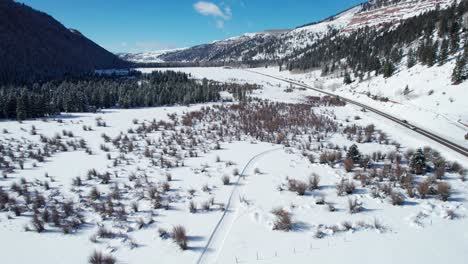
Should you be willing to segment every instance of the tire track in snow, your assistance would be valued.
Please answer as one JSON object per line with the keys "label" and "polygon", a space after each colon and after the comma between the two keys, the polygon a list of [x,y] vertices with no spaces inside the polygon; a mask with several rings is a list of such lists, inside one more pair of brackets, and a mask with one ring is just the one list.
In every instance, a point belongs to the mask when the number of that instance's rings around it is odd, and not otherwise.
{"label": "tire track in snow", "polygon": [[[237,218],[238,208],[235,208],[236,203],[237,199],[233,199],[239,192],[240,182],[244,177],[246,172],[252,164],[256,160],[261,157],[272,152],[283,149],[284,148],[277,148],[268,150],[258,154],[251,158],[244,167],[236,182],[234,187],[230,195],[224,211],[222,215],[218,221],[215,227],[211,233],[206,245],[203,250],[201,254],[195,264],[199,264],[206,263],[209,259],[210,255],[215,256],[211,263],[215,263],[216,262],[233,225]],[[211,248],[215,252],[208,252]],[[214,246],[217,246],[217,249],[213,249]],[[219,244],[215,245],[217,241]]]}

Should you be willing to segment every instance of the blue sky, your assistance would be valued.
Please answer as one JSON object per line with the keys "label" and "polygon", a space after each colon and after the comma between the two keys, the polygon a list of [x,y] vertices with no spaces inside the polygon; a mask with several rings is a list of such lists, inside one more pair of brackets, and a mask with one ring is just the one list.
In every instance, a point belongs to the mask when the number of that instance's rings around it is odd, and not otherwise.
{"label": "blue sky", "polygon": [[105,48],[113,52],[137,52],[191,46],[239,35],[244,33],[275,29],[291,28],[327,17],[364,1],[362,0],[226,0],[219,1],[175,0],[17,0],[51,15],[67,27],[78,29],[85,35]]}

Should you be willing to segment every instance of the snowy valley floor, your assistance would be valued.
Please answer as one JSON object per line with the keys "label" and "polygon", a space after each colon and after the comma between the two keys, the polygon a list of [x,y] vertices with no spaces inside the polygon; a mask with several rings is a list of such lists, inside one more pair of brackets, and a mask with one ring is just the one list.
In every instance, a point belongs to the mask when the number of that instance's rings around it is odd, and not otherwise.
{"label": "snowy valley floor", "polygon": [[[317,127],[303,125],[311,120],[299,116],[294,130],[281,127],[282,133],[273,133],[275,140],[260,140],[234,129],[236,119],[227,113],[238,114],[240,110],[228,103],[122,110],[105,110],[97,114],[82,113],[26,122],[0,121],[0,142],[4,149],[4,158],[16,167],[0,179],[0,187],[11,196],[0,211],[0,246],[3,263],[85,263],[95,249],[111,255],[121,263],[198,263],[254,263],[308,263],[313,262],[340,263],[438,263],[442,262],[463,263],[468,259],[468,185],[453,168],[454,160],[467,169],[467,159],[412,132],[352,106],[307,106],[317,118]],[[447,159],[445,176],[431,183],[435,189],[440,181],[451,184],[451,195],[447,201],[441,201],[438,194],[430,194],[423,200],[417,190],[412,198],[403,186],[404,178],[394,178],[397,168],[395,156],[401,155],[403,169],[407,166],[406,151],[429,145]],[[295,89],[288,93],[289,84],[236,69],[208,68],[184,68],[179,70],[192,73],[195,77],[226,81],[259,83],[264,89],[255,91],[251,96],[276,102],[307,103],[306,96],[319,96],[315,92]],[[408,113],[408,120],[422,125],[467,146],[462,137],[467,130],[455,124],[459,120],[466,123],[468,111],[457,93],[453,91],[454,103],[440,103],[445,117],[423,110],[417,111],[409,105],[391,106],[387,103],[372,103],[395,114]],[[373,168],[363,171],[356,165],[352,172],[347,173],[341,161],[354,143],[363,155],[374,156]],[[53,208],[58,210],[60,224],[46,223],[42,233],[37,233],[31,219]],[[274,230],[276,216],[271,211],[280,207],[292,215],[292,229],[288,232]],[[187,229],[188,248],[183,252],[170,237],[172,228],[180,224]],[[317,188],[308,188],[302,196],[290,189],[293,183],[308,183],[313,173],[321,177]],[[257,70],[314,84],[314,77],[274,72],[275,68]],[[305,113],[290,106],[270,106],[279,114]],[[356,186],[350,194],[338,194],[336,186],[342,181]],[[370,124],[376,125],[367,143],[357,138]],[[259,104],[247,110],[243,114],[264,113],[272,110]],[[400,207],[392,205],[392,194],[400,193],[406,197]],[[431,171],[425,176],[414,176],[414,189],[435,173]],[[362,207],[359,212],[350,214],[349,201],[357,201]],[[325,87],[331,87],[345,96],[353,93],[323,81]],[[43,162],[31,157],[45,150],[51,153]],[[356,125],[357,132],[343,132],[344,128]],[[189,121],[181,116],[198,111]],[[320,162],[322,154],[332,155],[325,162]],[[64,206],[68,200],[72,203],[72,212]],[[38,199],[39,193],[45,198],[47,207]],[[205,250],[209,237],[213,237],[209,248]],[[375,101],[362,97],[363,102],[370,103]],[[247,122],[245,127],[260,125]],[[23,169],[19,168],[20,160],[24,160]],[[267,139],[270,133],[260,134]]]}

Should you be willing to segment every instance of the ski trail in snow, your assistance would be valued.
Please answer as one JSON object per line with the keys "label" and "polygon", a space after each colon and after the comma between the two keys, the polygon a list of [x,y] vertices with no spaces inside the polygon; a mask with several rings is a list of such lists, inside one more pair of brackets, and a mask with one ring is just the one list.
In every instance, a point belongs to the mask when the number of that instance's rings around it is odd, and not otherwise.
{"label": "ski trail in snow", "polygon": [[[275,148],[258,154],[250,159],[244,167],[236,182],[234,187],[229,197],[225,210],[217,223],[210,236],[207,243],[195,264],[208,263],[215,263],[218,259],[225,242],[237,218],[239,210],[238,206],[239,202],[239,199],[233,199],[238,197],[240,192],[240,184],[250,166],[259,158],[269,153],[279,150],[284,148]],[[213,252],[208,251],[213,249]]]}

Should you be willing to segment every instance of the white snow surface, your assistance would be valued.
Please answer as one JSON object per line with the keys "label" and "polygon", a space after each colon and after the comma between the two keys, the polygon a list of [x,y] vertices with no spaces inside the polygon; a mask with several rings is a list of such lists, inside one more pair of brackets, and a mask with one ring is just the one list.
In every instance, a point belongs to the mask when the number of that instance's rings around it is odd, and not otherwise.
{"label": "white snow surface", "polygon": [[[30,224],[30,214],[17,217],[10,212],[0,211],[0,243],[2,263],[86,263],[89,255],[95,249],[111,254],[121,263],[195,263],[201,258],[201,263],[309,263],[313,261],[331,263],[417,263],[434,264],[443,262],[464,263],[468,257],[468,221],[466,209],[468,205],[468,183],[460,180],[456,174],[447,172],[444,180],[451,184],[453,195],[447,203],[434,198],[423,199],[407,198],[404,206],[392,206],[387,198],[373,198],[359,183],[355,193],[350,196],[362,202],[366,210],[355,215],[347,212],[348,197],[337,196],[334,185],[342,179],[353,178],[340,166],[332,167],[323,164],[311,163],[299,150],[272,144],[244,140],[222,143],[221,150],[211,150],[196,158],[187,158],[184,167],[172,169],[171,193],[178,199],[171,210],[158,210],[156,215],[149,215],[151,205],[143,203],[140,212],[128,220],[133,227],[138,216],[144,219],[154,218],[155,222],[139,230],[126,231],[139,246],[132,249],[128,242],[121,239],[99,239],[99,243],[92,243],[89,238],[97,229],[95,224],[101,220],[95,215],[87,215],[89,224],[69,236],[57,231],[47,231],[41,234],[24,231],[24,225]],[[444,77],[451,65],[427,69],[421,66],[402,71],[387,80],[376,78],[349,86],[341,86],[342,78],[319,79],[320,73],[295,74],[279,72],[277,68],[260,68],[255,71],[300,81],[356,99],[394,114],[405,115],[409,121],[464,143],[457,137],[462,135],[463,127],[454,124],[456,119],[467,120],[466,101],[467,84],[452,86]],[[46,172],[54,179],[50,188],[69,192],[73,178],[80,175],[83,179],[89,169],[94,168],[99,171],[112,169],[112,163],[100,149],[102,132],[113,138],[135,126],[133,120],[169,120],[168,114],[175,113],[179,116],[186,112],[198,110],[211,104],[203,104],[186,107],[178,106],[124,110],[110,109],[94,114],[84,113],[68,114],[43,121],[35,120],[20,122],[0,120],[0,128],[9,132],[0,134],[0,140],[14,142],[19,139],[38,143],[39,136],[29,134],[32,125],[36,126],[37,133],[51,137],[63,130],[73,131],[75,137],[85,139],[94,153],[90,156],[83,151],[58,152],[35,168],[31,162],[25,163],[25,168],[0,181],[0,187],[7,188],[22,177],[32,182],[50,180],[44,176]],[[240,69],[218,68],[170,68],[192,74],[193,78],[206,78],[222,81],[260,84],[262,88],[250,96],[281,102],[302,103],[306,96],[318,96],[317,92],[299,89],[286,83]],[[361,112],[357,107],[347,105],[343,107],[322,107],[316,111],[326,115],[333,113],[337,120],[364,126],[372,124],[386,133],[390,139],[401,143],[402,150],[429,145],[438,150],[448,159],[460,162],[462,166],[468,167],[468,160],[407,129],[391,123],[374,114]],[[118,169],[119,175],[145,172],[151,181],[164,181],[167,170],[152,166],[144,157],[134,157],[136,162]],[[312,172],[321,176],[320,188],[300,196],[288,191],[278,191],[278,186],[283,185],[287,177],[306,181]],[[186,226],[189,237],[189,249],[183,252],[169,239],[161,239],[158,235],[158,228],[170,229],[179,224]],[[219,210],[189,214],[187,204],[192,199],[199,204],[214,196],[217,202],[227,203],[232,194],[232,202],[226,213],[225,219],[220,222],[223,212]],[[294,229],[290,232],[274,231],[272,209],[282,207],[293,215]],[[386,153],[395,150],[395,146],[373,143],[357,143],[364,155],[379,151]],[[244,177],[231,177],[240,184],[222,185],[220,179],[223,175],[230,174],[234,168],[245,171]],[[339,134],[333,134],[322,143],[349,146],[354,142]],[[374,101],[361,94],[367,92],[388,96],[395,102],[385,103]],[[409,77],[414,98],[401,97],[399,92],[407,83]],[[326,206],[315,204],[321,197],[333,204],[338,211],[329,213]],[[97,116],[106,121],[107,127],[95,127]],[[213,189],[211,194],[200,191],[206,183]],[[210,235],[213,239],[205,255],[201,257]],[[193,198],[188,197],[187,191],[192,188],[197,190]],[[125,182],[125,177],[112,178],[113,183]],[[343,231],[346,220],[354,227],[350,230]],[[83,131],[82,125],[92,126],[94,131]],[[448,212],[454,212],[457,217],[449,220]],[[146,72],[165,69],[139,69]],[[222,223],[214,234],[213,231],[217,223]],[[110,190],[99,185],[104,194]],[[325,238],[315,238],[319,231]],[[119,155],[117,151],[110,151],[111,156]],[[209,164],[209,170],[202,172],[204,166]],[[228,165],[225,161],[232,161],[235,165]],[[427,95],[432,88],[435,94]],[[215,162],[218,155],[222,162]],[[377,221],[381,227],[375,228]]]}

